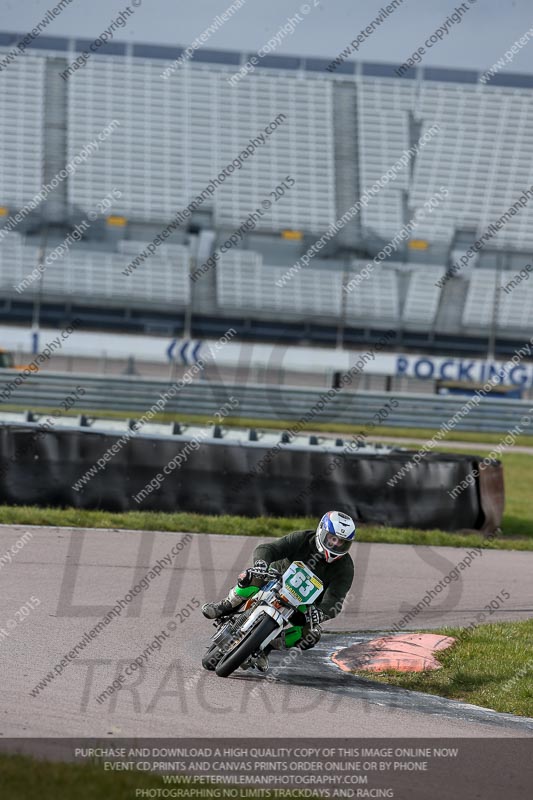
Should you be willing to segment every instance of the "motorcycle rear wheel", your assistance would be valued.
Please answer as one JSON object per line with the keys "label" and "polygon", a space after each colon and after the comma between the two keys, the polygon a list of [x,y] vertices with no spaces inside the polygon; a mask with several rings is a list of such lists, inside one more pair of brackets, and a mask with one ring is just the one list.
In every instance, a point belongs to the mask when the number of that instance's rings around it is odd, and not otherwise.
{"label": "motorcycle rear wheel", "polygon": [[278,624],[269,615],[265,615],[259,623],[234,650],[220,660],[216,667],[216,674],[220,677],[228,677],[237,669],[255,652],[260,649],[260,646],[267,637],[275,630],[279,628]]}

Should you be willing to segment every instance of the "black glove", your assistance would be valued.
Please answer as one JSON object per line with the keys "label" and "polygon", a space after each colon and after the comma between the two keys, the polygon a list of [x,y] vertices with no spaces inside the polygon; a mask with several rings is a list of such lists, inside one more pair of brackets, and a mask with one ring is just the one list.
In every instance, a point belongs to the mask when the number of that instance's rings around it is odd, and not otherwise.
{"label": "black glove", "polygon": [[268,565],[266,561],[259,559],[254,562],[253,571],[257,577],[265,576],[268,571]]}
{"label": "black glove", "polygon": [[245,570],[244,572],[239,575],[237,583],[240,588],[244,588],[249,586],[255,578],[263,576],[265,577],[268,570],[268,564],[263,560],[254,561],[254,566]]}
{"label": "black glove", "polygon": [[325,614],[319,609],[315,606],[311,606],[307,612],[307,620],[309,625],[311,629],[315,629],[319,627],[322,622],[325,618]]}

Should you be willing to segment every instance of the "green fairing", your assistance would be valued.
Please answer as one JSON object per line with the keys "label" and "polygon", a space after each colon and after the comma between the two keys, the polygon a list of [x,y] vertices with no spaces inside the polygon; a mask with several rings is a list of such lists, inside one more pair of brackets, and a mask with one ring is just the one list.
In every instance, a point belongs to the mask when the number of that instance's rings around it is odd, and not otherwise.
{"label": "green fairing", "polygon": [[257,587],[251,586],[242,588],[236,585],[235,589],[235,593],[239,596],[247,598],[254,596],[260,589]]}
{"label": "green fairing", "polygon": [[286,629],[284,636],[285,644],[286,648],[294,647],[301,639],[303,635],[303,626],[293,626]]}

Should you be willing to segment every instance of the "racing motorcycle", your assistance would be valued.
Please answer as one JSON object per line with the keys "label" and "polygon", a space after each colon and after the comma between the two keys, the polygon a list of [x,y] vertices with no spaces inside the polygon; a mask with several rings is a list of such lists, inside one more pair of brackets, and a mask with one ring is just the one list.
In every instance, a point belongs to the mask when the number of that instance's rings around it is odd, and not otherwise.
{"label": "racing motorcycle", "polygon": [[294,561],[283,574],[269,569],[266,575],[267,583],[253,596],[243,600],[243,604],[230,614],[213,622],[217,629],[202,660],[202,665],[206,670],[215,671],[219,677],[227,677],[240,667],[246,668],[255,666],[255,660],[260,653],[290,625],[290,621],[297,610],[304,613],[317,599],[323,590],[323,584],[307,565],[300,561]]}

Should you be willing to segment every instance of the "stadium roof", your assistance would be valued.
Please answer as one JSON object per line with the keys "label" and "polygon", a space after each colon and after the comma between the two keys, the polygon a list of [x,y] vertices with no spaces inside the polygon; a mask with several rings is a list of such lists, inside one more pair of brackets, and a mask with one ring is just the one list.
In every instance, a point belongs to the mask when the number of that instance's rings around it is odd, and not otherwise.
{"label": "stadium roof", "polygon": [[[435,67],[418,67],[409,69],[403,76],[398,76],[396,70],[400,64],[357,61],[346,61],[338,65],[334,73],[326,71],[331,61],[311,57],[289,56],[264,56],[257,68],[316,72],[324,72],[326,76],[335,78],[359,75],[405,80],[421,78],[428,81],[474,84],[478,82],[483,71]],[[141,43],[111,42],[93,54],[99,56],[108,56],[112,55],[166,60],[173,61],[183,55],[185,48]],[[255,53],[204,49],[197,49],[190,60],[194,63],[215,64],[230,66],[238,66],[245,63]],[[41,36],[33,41],[27,49],[66,52],[81,52],[88,47],[92,40],[79,38]],[[491,78],[489,86],[524,88],[533,88],[533,75],[506,72],[496,74]],[[26,34],[13,32],[0,32],[0,47],[11,47],[23,38]]]}

